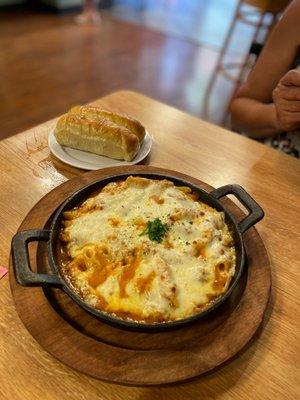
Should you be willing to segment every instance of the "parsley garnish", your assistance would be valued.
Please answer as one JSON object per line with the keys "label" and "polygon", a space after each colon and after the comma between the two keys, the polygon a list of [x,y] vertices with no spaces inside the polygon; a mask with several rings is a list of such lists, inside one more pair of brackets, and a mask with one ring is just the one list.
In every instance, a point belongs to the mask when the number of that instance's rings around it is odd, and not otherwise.
{"label": "parsley garnish", "polygon": [[161,243],[164,236],[168,229],[168,228],[167,224],[163,224],[159,218],[157,218],[152,221],[148,221],[146,229],[139,235],[141,236],[147,234],[148,234],[150,240],[154,241],[158,243]]}

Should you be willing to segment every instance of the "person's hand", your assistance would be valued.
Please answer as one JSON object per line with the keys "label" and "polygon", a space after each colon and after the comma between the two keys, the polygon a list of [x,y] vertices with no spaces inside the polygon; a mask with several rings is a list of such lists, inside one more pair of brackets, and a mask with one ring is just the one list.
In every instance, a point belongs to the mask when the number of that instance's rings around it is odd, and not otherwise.
{"label": "person's hand", "polygon": [[273,100],[276,110],[277,122],[278,128],[284,131],[291,131],[295,130],[300,129],[300,70],[291,70],[283,76],[274,90],[272,94]]}

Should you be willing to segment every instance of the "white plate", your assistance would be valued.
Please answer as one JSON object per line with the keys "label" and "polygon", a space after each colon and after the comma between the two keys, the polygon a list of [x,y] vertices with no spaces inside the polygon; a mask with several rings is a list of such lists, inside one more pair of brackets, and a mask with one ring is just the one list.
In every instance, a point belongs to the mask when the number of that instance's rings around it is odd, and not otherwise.
{"label": "white plate", "polygon": [[87,170],[95,170],[108,167],[127,165],[133,165],[141,161],[149,154],[152,144],[152,138],[147,130],[139,151],[135,157],[132,161],[125,161],[117,160],[91,153],[83,151],[70,148],[71,147],[62,146],[57,142],[54,133],[53,129],[48,136],[48,145],[51,152],[60,160],[66,163],[75,167]]}

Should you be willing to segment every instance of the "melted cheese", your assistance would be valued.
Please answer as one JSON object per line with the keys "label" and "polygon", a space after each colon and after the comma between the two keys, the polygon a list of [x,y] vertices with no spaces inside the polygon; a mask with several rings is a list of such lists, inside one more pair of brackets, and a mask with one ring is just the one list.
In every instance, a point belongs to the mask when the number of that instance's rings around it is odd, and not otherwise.
{"label": "melted cheese", "polygon": [[[154,180],[137,177],[129,177],[125,181],[108,184],[97,194],[89,198],[78,207],[65,213],[61,237],[65,244],[70,260],[62,265],[63,272],[87,303],[102,310],[125,319],[130,319],[146,322],[156,322],[176,320],[190,316],[207,307],[226,290],[235,271],[236,254],[232,237],[224,220],[224,214],[199,201],[189,188],[180,188],[166,180]],[[149,238],[145,231],[148,222],[158,218],[168,229],[160,243]]]}

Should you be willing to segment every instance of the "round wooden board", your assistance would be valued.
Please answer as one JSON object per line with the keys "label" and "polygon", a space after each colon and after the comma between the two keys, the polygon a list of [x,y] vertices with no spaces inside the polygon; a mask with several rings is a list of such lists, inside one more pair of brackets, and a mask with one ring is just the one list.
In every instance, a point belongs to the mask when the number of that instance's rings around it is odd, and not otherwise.
{"label": "round wooden board", "polygon": [[[188,327],[169,332],[151,333],[134,332],[117,329],[97,320],[85,312],[66,295],[58,289],[26,288],[17,284],[10,264],[10,283],[12,293],[19,316],[28,330],[41,346],[59,360],[77,370],[106,381],[131,385],[158,385],[184,381],[208,372],[232,358],[249,342],[260,325],[268,302],[271,284],[271,276],[269,260],[263,243],[255,228],[251,228],[244,236],[245,245],[248,257],[248,267],[240,283],[228,301],[212,315],[205,319]],[[28,214],[20,226],[19,231],[47,226],[53,213],[65,198],[83,186],[98,179],[118,173],[138,173],[142,171],[167,173],[173,172],[153,167],[131,166],[132,167],[110,168],[90,172],[68,181],[53,190],[40,200]],[[30,245],[30,257],[32,269],[41,272],[49,271],[46,259],[45,244],[41,244]],[[240,219],[244,214],[230,199],[226,198],[221,201]],[[179,173],[175,173],[180,177],[209,191],[213,189],[203,182]]]}

